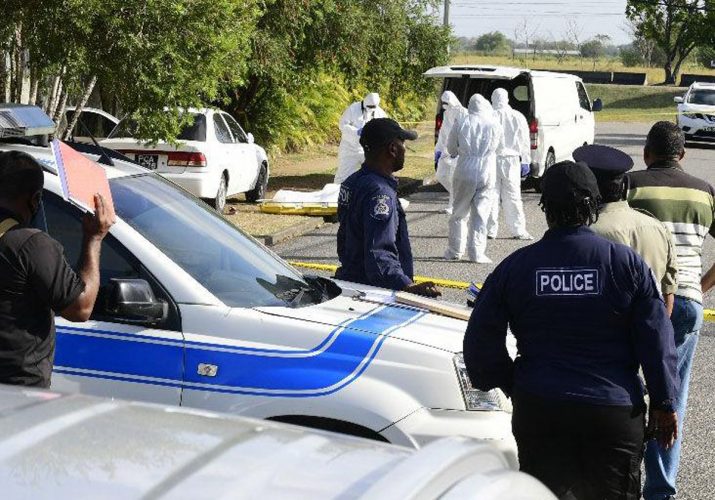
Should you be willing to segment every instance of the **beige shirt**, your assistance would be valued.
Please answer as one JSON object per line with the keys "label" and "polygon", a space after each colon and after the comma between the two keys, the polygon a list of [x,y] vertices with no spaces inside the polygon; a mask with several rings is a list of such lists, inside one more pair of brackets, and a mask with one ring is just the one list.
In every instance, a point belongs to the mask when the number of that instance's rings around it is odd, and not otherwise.
{"label": "beige shirt", "polygon": [[676,254],[672,236],[669,230],[659,220],[631,208],[626,201],[603,204],[600,208],[598,221],[589,227],[595,232],[608,240],[627,245],[639,254],[650,267],[659,283],[662,294],[674,294],[677,290],[677,271]]}

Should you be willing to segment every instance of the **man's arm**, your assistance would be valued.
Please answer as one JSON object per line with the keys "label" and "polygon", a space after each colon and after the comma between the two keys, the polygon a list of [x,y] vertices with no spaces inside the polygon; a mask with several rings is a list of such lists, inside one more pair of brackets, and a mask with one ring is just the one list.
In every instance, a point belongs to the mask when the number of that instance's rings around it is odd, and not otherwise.
{"label": "man's arm", "polygon": [[677,262],[677,256],[671,232],[665,225],[661,224],[667,244],[667,259],[665,273],[661,280],[661,290],[669,317],[672,313],[674,302],[674,295],[677,290],[677,275],[678,271]]}
{"label": "man's arm", "polygon": [[660,297],[651,273],[644,262],[639,261],[640,269],[635,272],[639,282],[634,298],[630,318],[636,354],[643,371],[650,398],[652,422],[658,426],[653,429],[660,444],[665,448],[670,448],[677,437],[677,419],[674,409],[678,388],[677,360],[672,323],[668,317],[666,309]]}
{"label": "man's arm", "polygon": [[103,240],[115,220],[105,206],[103,198],[98,193],[95,197],[95,215],[86,214],[83,220],[83,241],[80,268],[78,273],[85,286],[84,291],[70,304],[61,311],[60,315],[69,321],[82,322],[88,320],[94,307],[99,289],[100,277],[99,269],[101,245]]}
{"label": "man's arm", "polygon": [[507,306],[504,299],[501,279],[503,268],[498,267],[487,279],[479,295],[479,299],[476,304],[469,321],[463,343],[463,352],[466,369],[475,388],[486,391],[497,387],[502,389],[506,394],[510,395],[512,391],[514,362],[509,355],[506,346],[506,339],[508,323]]}
{"label": "man's arm", "polygon": [[393,290],[402,290],[413,283],[411,278],[403,272],[399,258],[396,239],[399,221],[396,203],[400,202],[390,193],[375,188],[369,195],[365,196],[361,207],[363,223],[363,237],[364,271],[370,283],[376,283]]}
{"label": "man's arm", "polygon": [[712,289],[715,285],[715,263],[703,276],[701,280],[701,284],[703,293],[706,293]]}

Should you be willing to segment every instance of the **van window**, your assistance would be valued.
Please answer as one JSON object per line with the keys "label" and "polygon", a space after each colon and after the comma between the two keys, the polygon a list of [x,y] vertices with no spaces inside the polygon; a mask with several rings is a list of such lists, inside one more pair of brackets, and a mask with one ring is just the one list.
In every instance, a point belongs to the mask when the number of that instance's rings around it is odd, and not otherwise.
{"label": "van window", "polygon": [[515,88],[513,92],[513,98],[517,101],[521,102],[525,102],[529,100],[529,96],[528,87],[524,85]]}
{"label": "van window", "polygon": [[579,100],[579,104],[581,108],[590,112],[591,110],[591,105],[589,97],[586,90],[584,86],[581,82],[576,82],[576,86]]}

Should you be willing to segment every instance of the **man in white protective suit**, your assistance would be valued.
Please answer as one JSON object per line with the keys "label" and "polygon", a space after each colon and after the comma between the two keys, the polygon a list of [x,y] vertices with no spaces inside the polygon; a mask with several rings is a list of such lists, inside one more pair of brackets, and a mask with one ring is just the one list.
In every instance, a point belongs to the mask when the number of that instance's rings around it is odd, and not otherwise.
{"label": "man in white protective suit", "polygon": [[453,176],[453,191],[454,201],[453,212],[449,220],[449,231],[448,248],[444,255],[446,260],[459,260],[463,257],[465,244],[469,260],[479,263],[489,263],[493,262],[485,254],[487,238],[487,222],[495,196],[496,174],[496,152],[503,147],[503,135],[500,124],[489,101],[479,94],[475,94],[470,98],[467,115],[460,119],[451,131],[448,141],[448,151],[451,156],[458,156]]}
{"label": "man in white protective suit", "polygon": [[364,151],[359,142],[361,132],[365,124],[375,118],[384,118],[388,116],[380,106],[380,96],[376,93],[370,93],[361,101],[352,103],[344,112],[340,120],[339,125],[342,135],[338,152],[338,167],[334,180],[334,184],[340,184],[353,173],[359,170],[364,160]]}
{"label": "man in white protective suit", "polygon": [[445,91],[441,97],[441,104],[443,111],[443,120],[435,147],[435,160],[437,164],[436,175],[436,179],[449,192],[449,201],[445,213],[452,214],[453,200],[452,177],[457,159],[452,157],[447,151],[447,146],[449,135],[456,122],[467,114],[466,110],[452,91]]}
{"label": "man in white protective suit", "polygon": [[531,153],[528,123],[524,115],[510,106],[507,91],[502,88],[496,88],[492,94],[491,100],[496,115],[501,124],[504,136],[504,143],[502,148],[497,151],[497,171],[496,190],[497,194],[487,224],[487,234],[489,239],[497,238],[500,206],[504,209],[505,223],[512,238],[523,240],[530,240],[534,238],[526,231],[526,224],[521,194],[521,178],[524,167],[528,168]]}

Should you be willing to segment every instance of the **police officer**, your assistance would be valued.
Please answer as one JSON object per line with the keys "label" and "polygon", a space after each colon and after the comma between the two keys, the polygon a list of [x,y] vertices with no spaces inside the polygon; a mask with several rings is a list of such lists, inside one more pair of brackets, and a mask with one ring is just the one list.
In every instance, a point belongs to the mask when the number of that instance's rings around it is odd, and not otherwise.
{"label": "police officer", "polygon": [[[513,398],[513,431],[518,447],[521,470],[539,478],[560,498],[593,499],[640,498],[640,472],[645,426],[643,390],[637,371],[642,367],[650,397],[652,430],[663,447],[671,447],[677,435],[676,418],[673,408],[677,384],[676,361],[672,327],[652,274],[643,260],[629,248],[598,236],[587,227],[598,218],[599,191],[593,173],[583,164],[565,161],[549,168],[544,177],[541,204],[550,228],[541,240],[508,256],[487,279],[468,324],[463,347],[466,367],[475,386],[483,391],[499,387]],[[513,361],[504,344],[508,327],[517,339],[518,356]]]}
{"label": "police officer", "polygon": [[339,279],[395,290],[402,290],[431,297],[442,295],[431,282],[417,284],[413,283],[413,262],[405,215],[397,196],[398,181],[393,174],[403,168],[405,152],[404,140],[416,140],[417,133],[402,129],[396,121],[386,118],[370,120],[364,127],[359,141],[365,152],[365,162],[359,171],[352,174],[341,185],[338,210],[339,226],[337,237],[337,250],[341,265],[334,276]]}
{"label": "police officer", "polygon": [[625,153],[612,147],[601,145],[588,145],[577,148],[573,154],[574,160],[584,162],[593,172],[598,183],[602,203],[599,208],[599,219],[590,227],[593,231],[609,240],[629,246],[641,256],[653,271],[667,307],[669,314],[673,311],[674,295],[677,290],[677,257],[671,233],[661,222],[643,212],[631,208],[625,198],[625,175],[634,165],[633,159]]}

